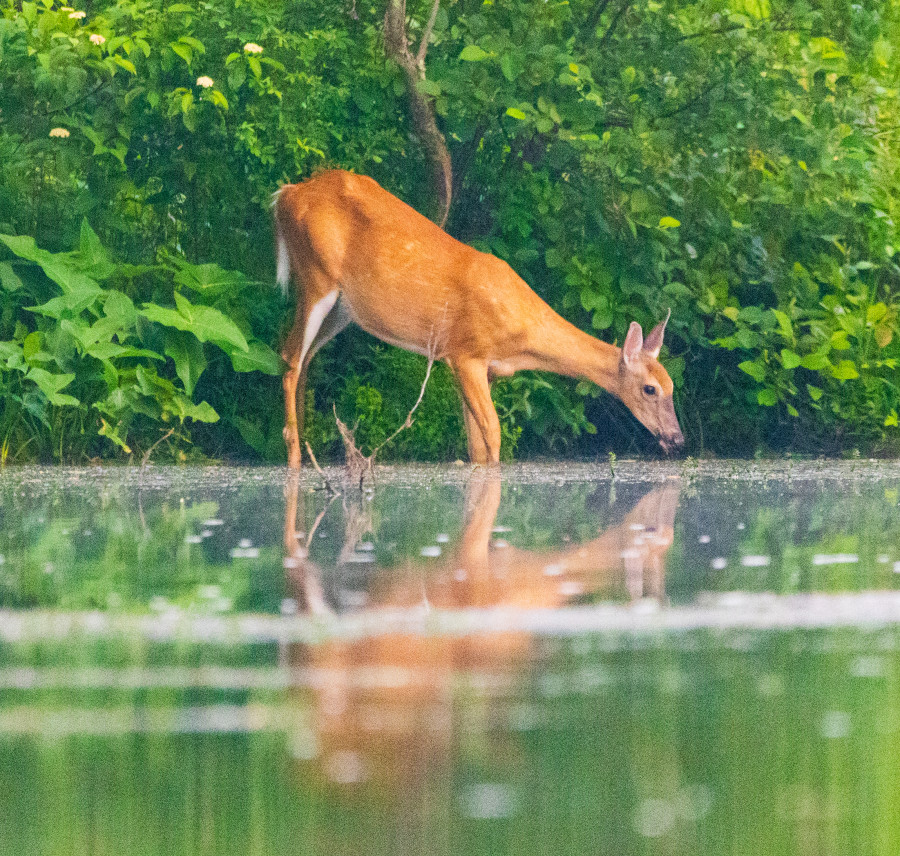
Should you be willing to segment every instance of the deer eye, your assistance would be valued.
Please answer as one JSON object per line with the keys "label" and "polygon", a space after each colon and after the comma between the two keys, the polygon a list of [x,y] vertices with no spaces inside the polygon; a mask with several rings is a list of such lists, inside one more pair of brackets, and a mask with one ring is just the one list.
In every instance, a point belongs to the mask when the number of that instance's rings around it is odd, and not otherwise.
{"label": "deer eye", "polygon": [[656,395],[656,387],[652,385],[645,385],[643,388],[644,393],[650,396]]}

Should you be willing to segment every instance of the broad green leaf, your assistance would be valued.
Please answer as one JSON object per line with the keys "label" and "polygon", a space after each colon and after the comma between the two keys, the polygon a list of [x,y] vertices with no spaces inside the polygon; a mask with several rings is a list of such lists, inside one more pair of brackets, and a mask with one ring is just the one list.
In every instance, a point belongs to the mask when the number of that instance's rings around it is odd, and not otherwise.
{"label": "broad green leaf", "polygon": [[49,317],[59,319],[66,315],[77,317],[80,313],[92,306],[103,292],[97,285],[93,288],[72,290],[61,296],[54,298],[39,306],[23,307],[28,311]]}
{"label": "broad green leaf", "polygon": [[791,321],[789,317],[785,312],[775,309],[770,310],[778,323],[779,329],[783,337],[792,341],[794,335]]}
{"label": "broad green leaf", "polygon": [[141,392],[145,395],[154,398],[170,399],[177,393],[173,382],[158,375],[154,366],[139,365],[135,370],[135,378]]}
{"label": "broad green leaf", "polygon": [[108,318],[113,319],[125,330],[130,329],[134,325],[137,315],[137,311],[131,299],[125,294],[119,291],[111,290],[107,294],[103,307],[103,312]]}
{"label": "broad green leaf", "polygon": [[757,402],[762,406],[775,406],[778,402],[778,397],[776,392],[773,389],[768,388],[762,389],[757,392]]}
{"label": "broad green leaf", "polygon": [[13,269],[11,264],[7,262],[0,262],[0,285],[5,291],[14,292],[22,288],[22,281],[16,274]]}
{"label": "broad green leaf", "polygon": [[279,376],[284,373],[285,365],[281,357],[267,345],[260,341],[254,340],[249,343],[249,352],[233,351],[231,355],[231,360],[235,371],[241,372],[260,371],[268,375]]}
{"label": "broad green leaf", "polygon": [[223,291],[235,292],[251,283],[243,273],[224,269],[213,263],[199,265],[183,263],[174,275],[175,282],[194,290],[211,294],[217,294]]}
{"label": "broad green leaf", "polygon": [[506,111],[506,115],[519,120],[525,120],[527,117],[525,113],[521,109],[517,108],[508,108]]}
{"label": "broad green leaf", "polygon": [[101,426],[98,432],[101,436],[105,436],[121,448],[129,455],[132,451],[119,432],[123,422],[120,422],[114,427],[101,417]]}
{"label": "broad green leaf", "polygon": [[673,217],[669,216],[665,216],[659,219],[659,227],[663,229],[676,228],[681,225],[680,221]]}
{"label": "broad green leaf", "polygon": [[760,363],[748,360],[739,364],[738,368],[755,379],[757,382],[761,383],[764,381],[766,373],[765,366]]}
{"label": "broad green leaf", "polygon": [[501,71],[507,81],[511,82],[515,80],[522,71],[521,63],[518,58],[511,54],[504,54],[500,59],[499,63]]}
{"label": "broad green leaf", "polygon": [[191,64],[193,53],[189,46],[180,42],[173,42],[169,44],[169,46],[173,52],[177,54],[189,67]]}
{"label": "broad green leaf", "polygon": [[196,383],[208,364],[200,341],[194,336],[176,329],[167,329],[165,339],[165,354],[174,360],[177,375],[181,381],[188,396],[192,396]]}
{"label": "broad green leaf", "polygon": [[823,393],[822,389],[809,384],[807,384],[806,387],[809,395],[812,400],[817,401],[822,397]]}
{"label": "broad green leaf", "polygon": [[0,359],[6,363],[7,368],[12,368],[14,363],[15,367],[24,366],[24,358],[22,346],[16,342],[10,341],[0,341]]}
{"label": "broad green leaf", "polygon": [[801,357],[794,351],[787,349],[782,349],[781,354],[782,363],[785,368],[790,370],[798,367],[801,363]]}
{"label": "broad green leaf", "polygon": [[421,93],[435,97],[441,94],[441,87],[439,82],[425,78],[418,81],[415,88]]}
{"label": "broad green leaf", "polygon": [[846,330],[838,330],[832,334],[829,340],[832,350],[849,350],[852,346],[848,339],[848,334]]}
{"label": "broad green leaf", "polygon": [[182,421],[187,418],[197,421],[209,423],[213,423],[219,420],[219,414],[205,401],[195,404],[183,395],[176,395],[172,402],[173,411]]}
{"label": "broad green leaf", "polygon": [[100,288],[96,281],[75,269],[67,254],[55,254],[38,248],[34,239],[28,236],[13,236],[0,234],[0,242],[4,243],[14,254],[21,258],[37,263],[48,277],[58,284],[64,292],[80,289],[85,291],[93,288],[99,292]]}
{"label": "broad green leaf", "polygon": [[22,350],[25,361],[31,361],[35,354],[40,352],[42,348],[42,334],[36,331],[29,334],[24,340],[22,344]]}
{"label": "broad green leaf", "polygon": [[883,302],[878,302],[868,307],[866,313],[866,321],[868,325],[873,325],[881,320],[888,313],[888,308]]}
{"label": "broad green leaf", "polygon": [[163,356],[151,350],[119,345],[113,342],[99,342],[86,348],[86,354],[106,362],[116,358],[147,358],[159,361],[165,360]]}
{"label": "broad green leaf", "polygon": [[810,354],[805,356],[801,360],[801,367],[814,371],[820,371],[831,365],[826,355],[820,354]]}
{"label": "broad green leaf", "polygon": [[191,331],[202,341],[211,341],[223,347],[227,345],[233,345],[246,353],[250,348],[244,336],[236,325],[216,308],[200,305],[192,305],[180,292],[175,292],[175,301],[182,316],[188,319],[192,323]]}
{"label": "broad green leaf", "polygon": [[234,416],[230,421],[237,429],[243,440],[261,456],[265,455],[267,443],[264,435],[261,429],[255,424],[239,416]]}
{"label": "broad green leaf", "polygon": [[831,372],[832,376],[839,380],[849,380],[858,378],[859,374],[856,366],[854,362],[850,360],[843,360],[831,368]]}
{"label": "broad green leaf", "polygon": [[79,251],[82,263],[89,268],[96,268],[100,270],[107,270],[110,265],[110,260],[98,237],[88,222],[84,217],[81,225]]}
{"label": "broad green leaf", "polygon": [[151,303],[145,304],[140,311],[143,316],[162,325],[192,333],[202,342],[210,341],[220,346],[229,353],[235,347],[245,352],[250,350],[245,338],[236,325],[217,310],[211,307],[193,305],[182,295],[176,292],[175,297],[178,311]]}
{"label": "broad green leaf", "polygon": [[61,394],[60,391],[75,379],[75,374],[53,374],[41,368],[31,368],[26,375],[26,378],[36,384],[46,396],[50,403],[57,406],[74,406],[80,404],[79,400],[71,395]]}
{"label": "broad green leaf", "polygon": [[200,40],[194,37],[186,35],[179,36],[179,42],[186,44],[199,53],[205,53],[205,46]]}
{"label": "broad green leaf", "polygon": [[223,93],[218,90],[213,89],[208,91],[208,98],[214,105],[225,110],[229,110],[229,103]]}
{"label": "broad green leaf", "polygon": [[463,49],[459,55],[459,59],[464,61],[475,62],[482,61],[488,57],[488,53],[484,51],[481,47],[475,44],[470,44],[463,48]]}
{"label": "broad green leaf", "polygon": [[111,60],[117,65],[131,73],[132,75],[136,75],[136,68],[132,62],[118,54],[111,55]]}

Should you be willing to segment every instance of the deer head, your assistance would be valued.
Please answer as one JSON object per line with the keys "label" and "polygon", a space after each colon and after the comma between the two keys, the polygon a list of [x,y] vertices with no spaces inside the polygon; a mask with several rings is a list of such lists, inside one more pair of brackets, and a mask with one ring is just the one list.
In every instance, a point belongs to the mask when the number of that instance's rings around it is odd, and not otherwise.
{"label": "deer head", "polygon": [[673,405],[673,383],[665,369],[658,360],[670,311],[664,320],[653,329],[645,340],[640,324],[632,322],[622,347],[619,368],[619,396],[634,415],[657,439],[667,454],[680,450],[685,443]]}

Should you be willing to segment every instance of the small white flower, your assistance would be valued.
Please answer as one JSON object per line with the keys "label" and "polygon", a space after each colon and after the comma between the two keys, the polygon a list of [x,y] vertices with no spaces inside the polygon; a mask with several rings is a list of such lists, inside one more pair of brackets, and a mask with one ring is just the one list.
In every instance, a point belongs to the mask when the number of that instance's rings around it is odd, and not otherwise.
{"label": "small white flower", "polygon": [[70,134],[69,130],[61,127],[57,127],[50,130],[49,135],[50,137],[63,138],[68,138]]}
{"label": "small white flower", "polygon": [[243,49],[246,53],[253,54],[259,54],[263,52],[263,48],[259,45],[251,42],[244,45]]}
{"label": "small white flower", "polygon": [[211,88],[214,84],[213,79],[208,76],[204,76],[197,77],[196,85],[205,88]]}
{"label": "small white flower", "polygon": [[89,40],[95,45],[99,46],[105,43],[106,39],[103,35],[98,34],[94,33],[89,36]]}
{"label": "small white flower", "polygon": [[68,14],[68,18],[78,20],[84,19],[86,16],[86,12],[80,10],[78,11],[73,11]]}

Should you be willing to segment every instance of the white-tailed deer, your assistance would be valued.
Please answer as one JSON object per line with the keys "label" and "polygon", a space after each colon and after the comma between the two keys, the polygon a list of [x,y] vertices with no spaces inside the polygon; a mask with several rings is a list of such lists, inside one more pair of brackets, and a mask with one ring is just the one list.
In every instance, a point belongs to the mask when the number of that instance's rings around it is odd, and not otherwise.
{"label": "white-tailed deer", "polygon": [[310,360],[321,347],[352,322],[383,341],[446,362],[456,377],[461,393],[470,459],[477,463],[498,463],[500,448],[500,424],[490,396],[490,379],[530,368],[593,381],[621,399],[668,453],[684,445],[673,403],[671,378],[658,360],[667,321],[660,322],[644,340],[640,325],[633,321],[621,348],[596,340],[559,316],[502,260],[461,243],[367,177],[335,170],[322,172],[300,184],[283,186],[276,196],[275,209],[279,281],[286,290],[291,272],[298,285],[296,317],[281,354],[288,365],[283,379],[285,399],[285,436],[290,467],[300,467],[306,373]]}

